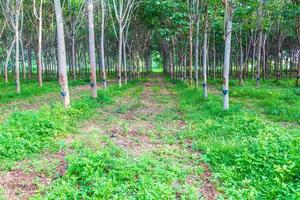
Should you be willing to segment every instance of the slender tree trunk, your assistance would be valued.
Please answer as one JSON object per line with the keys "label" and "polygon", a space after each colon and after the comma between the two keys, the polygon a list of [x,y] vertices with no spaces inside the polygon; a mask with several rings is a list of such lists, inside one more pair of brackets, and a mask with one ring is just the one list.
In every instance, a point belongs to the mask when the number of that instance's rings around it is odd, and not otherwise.
{"label": "slender tree trunk", "polygon": [[261,52],[263,39],[262,26],[261,24],[263,12],[263,0],[260,1],[259,12],[259,36],[258,53],[257,62],[256,79],[256,87],[259,87],[260,83],[260,77],[261,61]]}
{"label": "slender tree trunk", "polygon": [[66,108],[69,107],[70,103],[69,91],[68,86],[67,67],[66,59],[65,44],[64,32],[63,21],[62,10],[60,0],[54,0],[57,28],[57,33],[58,53],[58,60],[59,76],[59,80],[61,87],[61,94],[63,101],[63,103]]}
{"label": "slender tree trunk", "polygon": [[21,51],[22,63],[22,72],[23,80],[26,80],[27,76],[26,78],[26,66],[25,61],[24,57],[25,59],[24,53],[24,49],[23,44],[20,40],[21,47]]}
{"label": "slender tree trunk", "polygon": [[104,44],[105,34],[104,36],[105,22],[105,0],[101,0],[101,11],[102,15],[101,22],[101,59],[102,73],[103,85],[106,90],[107,87],[106,73],[105,68],[105,57]]}
{"label": "slender tree trunk", "polygon": [[75,41],[75,31],[73,31],[72,36],[72,76],[73,80],[76,80],[76,56]]}
{"label": "slender tree trunk", "polygon": [[226,6],[226,27],[225,44],[224,63],[224,68],[223,79],[224,81],[223,86],[224,104],[224,106],[223,104],[225,110],[229,109],[229,73],[230,61],[231,47],[231,43],[232,25],[232,8],[230,4],[226,0],[227,5]]}
{"label": "slender tree trunk", "polygon": [[125,38],[123,38],[123,55],[124,69],[124,83],[127,84],[127,77],[128,79],[127,74],[127,66],[126,51],[126,47]]}
{"label": "slender tree trunk", "polygon": [[87,3],[88,15],[88,19],[89,37],[89,46],[90,64],[90,70],[91,88],[91,93],[93,98],[97,98],[97,90],[96,71],[96,64],[95,49],[94,22],[94,21],[93,0],[88,0]]}
{"label": "slender tree trunk", "polygon": [[243,48],[243,44],[242,31],[240,31],[240,44],[239,42],[240,48],[240,56],[239,71],[239,85],[242,85],[243,83],[243,71],[244,57]]}
{"label": "slender tree trunk", "polygon": [[119,51],[118,66],[118,79],[119,87],[123,86],[122,85],[122,76],[121,78],[122,74],[122,51],[123,37],[122,22],[118,22],[120,23],[119,28]]}
{"label": "slender tree trunk", "polygon": [[39,22],[38,39],[38,83],[41,88],[43,84],[42,79],[43,68],[42,57],[42,31],[43,27],[42,24],[43,20],[42,16],[43,10],[43,0],[41,0],[40,4],[39,17]]}
{"label": "slender tree trunk", "polygon": [[216,41],[215,32],[212,34],[214,34],[213,37],[213,79],[217,78],[216,77]]}
{"label": "slender tree trunk", "polygon": [[255,67],[255,62],[256,48],[256,34],[254,34],[253,45],[252,60],[252,68],[251,69],[252,79],[254,79],[254,75],[255,69],[254,71]]}
{"label": "slender tree trunk", "polygon": [[299,55],[297,61],[298,71],[296,81],[296,86],[299,87],[300,87],[300,59]]}
{"label": "slender tree trunk", "polygon": [[208,36],[208,11],[206,11],[205,20],[204,34],[203,49],[203,95],[206,99],[208,95],[207,92],[207,56],[208,54],[207,50]]}
{"label": "slender tree trunk", "polygon": [[187,76],[187,54],[185,54],[184,57],[184,74],[183,72],[184,81],[186,84]]}
{"label": "slender tree trunk", "polygon": [[17,7],[15,22],[15,29],[16,45],[16,59],[15,57],[16,65],[15,73],[16,77],[16,90],[17,94],[20,94],[20,85],[19,68],[19,40],[20,42],[19,33],[19,19],[21,7],[21,1],[19,0],[17,0]]}
{"label": "slender tree trunk", "polygon": [[32,78],[32,58],[31,53],[32,55],[31,50],[30,46],[29,45],[27,49],[28,59],[28,79],[31,80]]}
{"label": "slender tree trunk", "polygon": [[[199,85],[199,74],[198,76],[199,68],[199,40],[200,28],[199,11],[199,0],[196,0],[196,39],[195,56],[195,88],[198,89]],[[204,92],[204,97],[205,95],[205,90]],[[204,19],[207,20],[207,19],[208,18]],[[206,21],[205,24],[207,23]],[[203,85],[204,87],[204,82]]]}
{"label": "slender tree trunk", "polygon": [[190,78],[189,83],[189,85],[192,85],[193,77],[193,57],[192,59],[193,53],[193,26],[192,17],[190,17],[190,22],[189,37],[190,46],[189,57],[189,80]]}
{"label": "slender tree trunk", "polygon": [[267,34],[264,34],[263,40],[263,44],[262,48],[263,52],[262,58],[263,56],[263,78],[266,79],[266,46]]}
{"label": "slender tree trunk", "polygon": [[8,83],[8,69],[9,59],[10,59],[13,48],[15,45],[15,37],[8,51],[7,50],[7,54],[4,68],[4,75],[5,83]]}

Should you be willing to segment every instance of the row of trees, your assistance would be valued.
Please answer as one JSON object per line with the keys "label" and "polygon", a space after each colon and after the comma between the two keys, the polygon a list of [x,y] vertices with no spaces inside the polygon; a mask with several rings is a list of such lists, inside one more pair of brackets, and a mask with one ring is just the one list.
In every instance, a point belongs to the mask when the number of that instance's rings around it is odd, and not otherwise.
{"label": "row of trees", "polygon": [[1,26],[0,35],[0,66],[5,83],[12,79],[16,81],[16,92],[20,94],[20,79],[36,79],[39,86],[43,86],[43,80],[58,78],[62,86],[62,94],[66,107],[69,103],[67,78],[75,79],[85,77],[90,74],[92,95],[96,97],[97,83],[96,78],[100,77],[103,87],[107,88],[107,75],[115,74],[120,86],[129,79],[140,76],[141,73],[151,69],[151,52],[156,51],[161,55],[164,71],[170,74],[173,79],[177,78],[199,87],[199,80],[202,76],[203,94],[207,98],[207,78],[224,77],[224,109],[229,107],[228,99],[229,91],[228,83],[229,75],[240,80],[242,86],[243,79],[254,78],[258,87],[261,79],[273,78],[277,80],[289,77],[297,79],[296,84],[299,85],[300,73],[299,57],[300,25],[299,19],[300,13],[298,0],[222,0],[153,0],[122,0],[33,0],[33,2],[20,0],[2,0],[0,4],[1,8],[0,22]]}
{"label": "row of trees", "polygon": [[228,82],[229,78],[229,74],[234,78],[239,79],[240,85],[243,85],[243,79],[251,78],[256,80],[256,86],[259,87],[261,79],[272,79],[279,80],[285,78],[295,78],[297,87],[299,86],[300,74],[300,2],[296,0],[249,0],[245,1],[233,0],[225,0],[221,1],[215,0],[192,0],[180,1],[170,0],[168,1],[156,2],[145,7],[147,17],[158,15],[157,20],[153,24],[163,37],[159,36],[160,44],[160,50],[163,57],[165,71],[169,73],[172,78],[178,78],[191,84],[194,83],[195,87],[199,88],[199,78],[203,79],[203,95],[207,98],[207,78],[210,77],[214,79],[220,76],[223,80],[224,108],[228,109],[229,105],[228,101],[229,89]]}

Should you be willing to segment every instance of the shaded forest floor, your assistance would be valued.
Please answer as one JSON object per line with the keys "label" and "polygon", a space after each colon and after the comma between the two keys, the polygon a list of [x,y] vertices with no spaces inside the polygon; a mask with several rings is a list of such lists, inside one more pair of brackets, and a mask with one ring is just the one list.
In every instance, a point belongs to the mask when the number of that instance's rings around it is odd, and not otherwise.
{"label": "shaded forest floor", "polygon": [[[219,196],[230,197],[237,199],[250,199],[295,198],[299,197],[299,161],[299,117],[300,101],[292,90],[282,89],[277,93],[270,92],[266,86],[257,91],[248,86],[232,89],[232,109],[226,113],[222,109],[222,104],[218,86],[214,83],[210,88],[211,94],[208,100],[202,98],[201,93],[178,82],[166,81],[161,74],[152,74],[146,79],[134,82],[121,89],[112,85],[108,91],[100,91],[96,101],[88,97],[88,87],[76,86],[70,92],[74,94],[72,107],[67,111],[61,109],[59,105],[43,106],[53,94],[45,94],[38,97],[40,103],[27,108],[27,102],[17,103],[19,111],[7,115],[8,119],[2,122],[1,131],[0,160],[3,164],[0,170],[0,193],[4,199],[91,199],[215,199]],[[267,101],[273,95],[276,106]],[[288,100],[289,104],[281,105],[281,102]]]}

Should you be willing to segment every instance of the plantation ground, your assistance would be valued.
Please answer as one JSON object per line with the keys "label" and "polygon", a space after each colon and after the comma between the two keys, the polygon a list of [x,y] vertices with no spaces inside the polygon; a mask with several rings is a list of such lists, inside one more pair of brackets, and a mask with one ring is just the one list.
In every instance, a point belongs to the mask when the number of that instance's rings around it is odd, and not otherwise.
{"label": "plantation ground", "polygon": [[50,106],[42,105],[48,103],[49,98],[55,97],[54,91],[48,90],[28,99],[18,99],[12,96],[13,100],[3,101],[1,107],[7,114],[1,119],[0,132],[0,157],[1,167],[0,178],[1,196],[5,199],[13,198],[54,199],[195,199],[203,198],[208,199],[224,198],[243,199],[300,199],[300,99],[299,92],[286,82],[276,84],[267,82],[260,88],[253,88],[253,82],[249,81],[242,87],[238,86],[234,80],[231,84],[231,109],[225,113],[222,108],[222,100],[219,81],[210,82],[209,96],[207,100],[202,98],[201,91],[197,92],[181,83],[167,80],[160,74],[152,74],[145,79],[133,82],[122,88],[111,86],[108,91],[99,90],[99,97],[95,100],[88,97],[87,86],[73,86],[73,102],[71,108],[65,111],[55,99]]}

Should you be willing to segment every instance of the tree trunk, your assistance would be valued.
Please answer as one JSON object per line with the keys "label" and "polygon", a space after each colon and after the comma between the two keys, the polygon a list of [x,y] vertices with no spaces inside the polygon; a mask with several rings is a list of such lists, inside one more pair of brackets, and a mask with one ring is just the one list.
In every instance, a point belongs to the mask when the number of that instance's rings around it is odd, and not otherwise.
{"label": "tree trunk", "polygon": [[260,83],[260,77],[261,61],[261,57],[262,41],[262,31],[260,31],[259,36],[258,52],[257,63],[256,78],[256,87],[259,87]]}
{"label": "tree trunk", "polygon": [[20,0],[17,0],[16,15],[15,31],[16,45],[16,55],[15,59],[16,63],[15,73],[16,81],[16,90],[17,94],[20,94],[20,86],[19,69],[19,40],[20,42],[19,33],[19,19],[21,7],[21,3]]}
{"label": "tree trunk", "polygon": [[5,83],[8,83],[8,68],[9,60],[11,56],[12,51],[15,44],[15,37],[11,45],[9,51],[8,49],[7,53],[4,69],[4,75]]}
{"label": "tree trunk", "polygon": [[29,45],[27,49],[28,59],[28,79],[31,80],[32,78],[32,62],[31,49]]}
{"label": "tree trunk", "polygon": [[97,90],[96,71],[96,65],[95,50],[95,46],[94,27],[94,21],[93,0],[88,0],[87,3],[88,15],[88,19],[89,37],[89,46],[90,64],[90,70],[91,88],[91,93],[93,98],[97,98]]}
{"label": "tree trunk", "polygon": [[[195,56],[195,88],[198,89],[199,85],[199,77],[198,73],[199,67],[199,36],[200,28],[199,11],[199,0],[196,0],[196,39]],[[204,20],[206,20],[205,25],[207,22],[207,18]],[[205,90],[204,92],[204,97],[205,95]],[[203,85],[204,87],[204,84]]]}
{"label": "tree trunk", "polygon": [[192,17],[190,17],[190,22],[189,35],[189,39],[190,45],[189,43],[190,48],[189,55],[189,80],[190,78],[189,82],[189,85],[192,85],[193,77],[193,57],[192,59],[193,53],[193,26]]}
{"label": "tree trunk", "polygon": [[43,5],[43,0],[41,0],[40,4],[39,17],[39,22],[38,39],[38,83],[41,88],[43,84],[42,79],[43,68],[42,57],[42,27],[43,29],[42,25],[42,21]]}
{"label": "tree trunk", "polygon": [[63,101],[63,103],[66,108],[69,107],[70,103],[69,92],[68,87],[67,66],[66,60],[65,43],[64,32],[63,21],[62,10],[60,0],[54,0],[57,28],[57,34],[58,54],[58,60],[59,76],[59,80],[61,87],[61,94]]}
{"label": "tree trunk", "polygon": [[229,73],[230,61],[231,47],[231,43],[232,25],[232,8],[230,4],[226,1],[227,5],[226,6],[226,27],[225,44],[224,63],[223,83],[223,87],[224,103],[223,105],[225,110],[229,109]]}
{"label": "tree trunk", "polygon": [[127,67],[126,52],[126,48],[125,44],[126,46],[125,39],[124,37],[123,42],[123,57],[124,61],[123,59],[124,65],[124,83],[127,84]]}
{"label": "tree trunk", "polygon": [[118,22],[120,23],[119,26],[119,51],[118,66],[118,83],[120,88],[122,85],[122,76],[121,78],[122,74],[122,50],[123,38],[122,23],[123,22]]}
{"label": "tree trunk", "polygon": [[76,56],[75,41],[75,30],[72,34],[72,76],[73,80],[76,80]]}
{"label": "tree trunk", "polygon": [[105,68],[105,59],[104,44],[105,34],[104,36],[105,22],[105,0],[101,0],[101,10],[102,14],[101,23],[101,61],[102,73],[103,85],[105,90],[107,87],[106,73]]}
{"label": "tree trunk", "polygon": [[240,55],[239,70],[239,85],[241,86],[243,83],[243,71],[244,57],[243,48],[243,44],[242,31],[240,31]]}
{"label": "tree trunk", "polygon": [[203,50],[203,95],[206,99],[208,95],[207,92],[207,57],[208,53],[207,51],[208,35],[208,11],[206,11],[205,22],[204,33]]}
{"label": "tree trunk", "polygon": [[300,87],[300,60],[299,55],[297,61],[298,71],[296,81],[296,86],[299,87]]}

